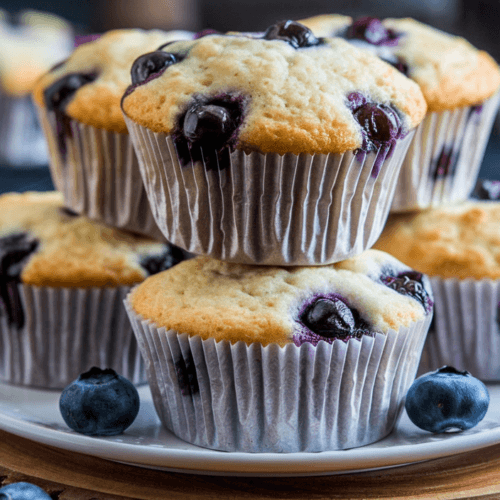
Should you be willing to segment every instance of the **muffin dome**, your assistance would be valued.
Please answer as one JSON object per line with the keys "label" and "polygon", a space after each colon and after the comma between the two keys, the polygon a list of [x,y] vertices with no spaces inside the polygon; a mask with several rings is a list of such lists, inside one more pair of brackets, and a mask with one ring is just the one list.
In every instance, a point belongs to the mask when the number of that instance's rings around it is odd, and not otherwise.
{"label": "muffin dome", "polygon": [[[427,108],[418,87],[392,67],[371,54],[357,49],[342,39],[316,39],[308,29],[295,23],[270,27],[262,39],[239,35],[208,35],[197,40],[173,43],[156,52],[137,60],[132,69],[134,84],[123,97],[122,109],[131,120],[155,132],[183,136],[193,142],[200,140],[200,135],[207,135],[209,144],[222,138],[225,142],[247,152],[309,154],[339,153],[360,148],[369,141],[390,140],[403,135],[421,122]],[[149,64],[153,70],[142,71]]]}
{"label": "muffin dome", "polygon": [[1,268],[0,280],[14,278],[17,273],[22,283],[37,286],[76,288],[91,287],[113,287],[138,283],[154,272],[161,270],[162,261],[171,261],[171,265],[177,261],[170,246],[149,239],[108,227],[72,213],[64,208],[62,195],[56,192],[44,193],[27,192],[22,194],[12,193],[0,196],[0,258]]}
{"label": "muffin dome", "polygon": [[156,49],[165,43],[175,40],[190,38],[192,34],[181,31],[165,32],[157,30],[146,31],[137,29],[117,30],[108,32],[96,40],[78,46],[67,60],[53,68],[38,81],[34,91],[34,98],[38,105],[63,112],[70,117],[84,124],[112,131],[126,133],[127,129],[120,108],[120,100],[125,90],[130,84],[130,68],[134,60],[142,54]]}
{"label": "muffin dome", "polygon": [[475,201],[452,206],[438,208],[417,213],[398,215],[391,215],[383,232],[375,247],[391,254],[403,262],[426,274],[443,278],[457,278],[462,279],[471,278],[479,280],[485,278],[500,279],[499,253],[500,249],[500,202],[488,201]]}
{"label": "muffin dome", "polygon": [[420,86],[426,100],[429,111],[442,111],[481,103],[493,95],[500,87],[500,72],[497,64],[486,52],[478,50],[463,38],[451,35],[409,18],[379,20],[375,18],[362,18],[353,22],[350,17],[334,15],[325,15],[299,21],[307,26],[318,36],[337,36],[344,37],[359,46],[370,50],[405,73]]}
{"label": "muffin dome", "polygon": [[432,294],[426,276],[413,271],[389,255],[378,251],[368,250],[361,255],[336,264],[319,267],[270,267],[233,264],[205,257],[199,257],[182,263],[169,270],[148,278],[132,292],[130,302],[136,314],[155,323],[158,328],[163,327],[207,339],[252,342],[302,345],[305,341],[316,345],[320,340],[332,343],[336,338],[346,340],[402,327],[424,318],[432,309]]}

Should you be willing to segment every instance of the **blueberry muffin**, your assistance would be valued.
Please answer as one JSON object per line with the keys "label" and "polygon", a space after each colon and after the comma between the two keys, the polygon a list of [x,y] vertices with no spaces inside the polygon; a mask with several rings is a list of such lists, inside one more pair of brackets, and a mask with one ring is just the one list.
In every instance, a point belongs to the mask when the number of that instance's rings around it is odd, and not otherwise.
{"label": "blueberry muffin", "polygon": [[416,210],[466,200],[474,187],[498,105],[498,90],[500,86],[500,73],[498,65],[486,52],[478,50],[463,38],[448,34],[411,19],[389,19],[381,20],[371,17],[362,18],[355,21],[344,16],[331,15],[312,18],[302,21],[318,36],[340,36],[359,47],[373,52],[413,80],[420,86],[428,106],[428,112],[420,127],[404,161],[391,210],[395,212]]}
{"label": "blueberry muffin", "polygon": [[13,166],[34,166],[47,164],[47,148],[30,95],[37,79],[52,66],[68,55],[73,48],[73,35],[69,24],[57,16],[34,11],[26,11],[11,17],[5,12],[0,14],[0,163]]}
{"label": "blueberry muffin", "polygon": [[470,371],[473,375],[486,380],[500,380],[500,337],[499,333],[500,277],[500,266],[498,260],[500,248],[500,201],[471,200],[462,204],[428,210],[419,213],[392,215],[375,247],[393,255],[406,264],[430,276],[435,297],[435,321],[424,348],[420,373],[433,370],[445,364]]}
{"label": "blueberry muffin", "polygon": [[142,281],[148,276],[175,264],[183,258],[183,254],[173,247],[96,223],[65,208],[60,193],[33,193],[0,195],[0,331],[0,350],[1,354],[0,379],[5,382],[49,388],[63,388],[81,373],[92,366],[112,367],[136,383],[145,381],[142,361],[121,303],[131,286]]}
{"label": "blueberry muffin", "polygon": [[123,97],[122,106],[138,155],[143,177],[158,225],[168,240],[189,251],[239,263],[275,265],[315,265],[340,261],[369,247],[377,238],[390,203],[400,163],[416,127],[425,114],[426,106],[418,86],[392,67],[369,53],[360,51],[341,39],[318,39],[303,25],[289,21],[271,27],[260,37],[241,34],[205,36],[193,41],[176,42],[137,59],[132,66],[132,84]]}
{"label": "blueberry muffin", "polygon": [[251,266],[224,262],[207,257],[198,257],[149,278],[132,290],[127,299],[126,306],[145,361],[156,409],[164,425],[184,440],[205,447],[227,451],[272,452],[318,451],[356,447],[381,439],[391,431],[399,415],[403,398],[414,377],[432,314],[433,298],[428,279],[383,252],[368,250],[361,255],[336,264],[320,267],[289,267]]}
{"label": "blueberry muffin", "polygon": [[137,29],[111,31],[90,42],[79,45],[65,61],[55,66],[38,81],[33,93],[34,99],[38,107],[49,146],[51,172],[57,189],[64,194],[65,205],[77,212],[112,226],[147,235],[159,239],[164,239],[154,221],[142,183],[135,155],[120,108],[121,96],[130,83],[130,68],[136,57],[174,39],[183,39],[192,36],[186,32],[145,31]]}

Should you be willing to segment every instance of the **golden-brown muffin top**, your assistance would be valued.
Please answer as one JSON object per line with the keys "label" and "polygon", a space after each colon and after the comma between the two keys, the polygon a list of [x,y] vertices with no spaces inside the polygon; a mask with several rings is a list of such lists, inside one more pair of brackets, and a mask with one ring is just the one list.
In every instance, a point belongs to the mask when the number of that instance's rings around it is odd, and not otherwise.
{"label": "golden-brown muffin top", "polygon": [[59,287],[96,287],[130,285],[143,281],[149,274],[145,268],[141,266],[141,260],[147,256],[162,254],[166,249],[165,245],[146,238],[105,226],[82,216],[72,216],[63,209],[63,196],[57,192],[42,193],[28,192],[23,194],[13,193],[0,195],[0,238],[25,232],[27,239],[36,239],[38,243],[35,251],[28,256],[21,273],[21,281],[29,285]]}
{"label": "golden-brown muffin top", "polygon": [[479,280],[485,278],[500,279],[500,203],[492,201],[470,201],[462,204],[428,210],[416,213],[391,215],[383,232],[375,247],[391,254],[401,261],[419,271],[432,276],[463,279],[470,278]]}
{"label": "golden-brown muffin top", "polygon": [[[359,40],[350,40],[360,47],[367,48],[386,60],[399,58],[408,68],[408,76],[419,84],[427,102],[429,111],[440,111],[479,104],[494,94],[500,88],[500,70],[493,58],[483,51],[478,50],[463,38],[451,35],[409,18],[399,19],[388,18],[381,21],[384,27],[391,30],[399,36],[393,43],[377,45]],[[352,18],[338,15],[323,15],[299,21],[311,29],[318,36],[345,36],[347,27],[352,24]]]}
{"label": "golden-brown muffin top", "polygon": [[157,326],[207,338],[220,340],[252,342],[285,344],[294,342],[297,346],[304,342],[334,341],[313,331],[304,318],[304,313],[320,299],[325,298],[336,303],[337,316],[329,316],[335,322],[351,326],[346,330],[367,333],[382,332],[406,326],[425,317],[432,307],[432,296],[427,278],[420,275],[420,283],[426,290],[419,299],[396,292],[397,285],[404,280],[403,274],[413,277],[411,270],[389,255],[379,251],[369,250],[361,255],[336,264],[319,267],[286,267],[252,266],[228,263],[206,257],[197,257],[147,279],[132,291],[130,300],[133,310],[144,319],[154,322]]}
{"label": "golden-brown muffin top", "polygon": [[357,49],[342,39],[328,39],[318,45],[294,47],[285,40],[257,38],[242,34],[237,35],[209,35],[193,41],[178,42],[165,47],[163,51],[174,55],[177,62],[130,89],[122,101],[122,109],[131,120],[155,132],[170,134],[180,130],[183,117],[189,110],[201,103],[231,100],[240,102],[239,116],[242,120],[233,136],[236,148],[246,151],[259,151],[263,153],[340,153],[362,147],[363,139],[360,123],[355,119],[348,97],[351,93],[360,93],[370,102],[395,107],[406,132],[419,124],[425,114],[426,105],[417,85],[393,68],[368,52]]}
{"label": "golden-brown muffin top", "polygon": [[154,50],[165,43],[175,40],[191,38],[191,33],[180,31],[165,32],[158,30],[125,29],[109,31],[96,40],[78,46],[64,63],[45,74],[37,83],[34,92],[35,101],[41,106],[45,107],[44,91],[59,80],[72,74],[90,75],[96,79],[76,89],[64,111],[68,116],[85,124],[112,131],[126,133],[127,129],[120,108],[120,100],[124,92],[131,82],[130,71],[132,64],[136,58],[143,54]]}

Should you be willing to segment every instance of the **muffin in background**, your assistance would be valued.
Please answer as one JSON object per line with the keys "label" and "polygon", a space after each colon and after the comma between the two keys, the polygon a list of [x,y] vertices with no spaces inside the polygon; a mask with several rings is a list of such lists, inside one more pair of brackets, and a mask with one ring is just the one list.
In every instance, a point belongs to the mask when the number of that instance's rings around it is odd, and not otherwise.
{"label": "muffin in background", "polygon": [[406,264],[428,275],[431,280],[435,303],[435,317],[423,351],[419,374],[447,365],[469,370],[476,377],[489,381],[500,381],[500,333],[499,328],[500,284],[500,266],[498,257],[500,250],[500,202],[474,200],[465,203],[442,207],[411,214],[395,214],[390,216],[387,225],[375,247],[391,254]]}
{"label": "muffin in background", "polygon": [[71,26],[61,18],[47,13],[32,11],[24,11],[12,17],[3,10],[0,14],[0,164],[16,166],[29,166],[46,165],[48,161],[46,144],[32,103],[30,94],[37,79],[52,66],[67,56],[73,48],[73,34]]}
{"label": "muffin in background", "polygon": [[400,414],[405,394],[414,379],[422,348],[432,316],[433,299],[428,279],[383,252],[368,250],[361,255],[336,264],[319,267],[279,267],[234,264],[200,256],[149,278],[132,290],[127,298],[126,307],[144,359],[155,406],[163,425],[185,441],[211,449],[246,452],[312,452],[357,447],[379,440],[391,432]]}
{"label": "muffin in background", "polygon": [[239,263],[273,265],[318,265],[339,261],[362,252],[374,243],[381,231],[391,203],[400,164],[412,137],[413,131],[425,114],[426,106],[418,86],[378,58],[339,39],[318,39],[305,27],[290,20],[272,26],[261,36],[248,34],[208,35],[193,41],[178,42],[136,60],[132,68],[133,84],[123,96],[122,107],[139,159],[142,175],[155,218],[166,239],[191,252]]}
{"label": "muffin in background", "polygon": [[153,218],[142,182],[136,158],[120,108],[120,99],[131,82],[130,69],[134,60],[139,56],[173,40],[191,38],[193,34],[182,31],[165,32],[157,30],[146,31],[137,29],[110,31],[94,40],[76,47],[70,57],[47,73],[37,82],[33,94],[40,116],[49,147],[51,173],[56,188],[63,193],[65,205],[76,212],[114,227],[139,233],[160,240],[165,240]]}
{"label": "muffin in background", "polygon": [[123,301],[131,286],[142,281],[148,276],[174,265],[183,258],[182,252],[165,244],[96,223],[65,208],[61,194],[56,192],[40,193],[29,192],[22,194],[5,194],[0,196],[0,381],[9,383],[46,388],[63,388],[91,366],[110,367],[137,384],[145,382],[144,366],[123,306]]}
{"label": "muffin in background", "polygon": [[391,212],[401,212],[423,209],[466,200],[474,187],[499,103],[500,71],[496,62],[486,52],[478,50],[463,38],[448,34],[411,19],[380,19],[369,17],[361,18],[354,21],[346,16],[324,15],[300,21],[313,30],[317,36],[341,36],[358,47],[370,50],[405,74],[420,86],[428,106],[428,113],[419,127],[402,166]]}

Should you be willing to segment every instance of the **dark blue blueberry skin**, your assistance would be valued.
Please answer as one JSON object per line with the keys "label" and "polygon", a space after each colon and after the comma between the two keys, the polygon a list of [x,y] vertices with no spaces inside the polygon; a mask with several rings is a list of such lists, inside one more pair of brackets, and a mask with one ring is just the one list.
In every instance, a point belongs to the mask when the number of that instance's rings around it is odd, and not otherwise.
{"label": "dark blue blueberry skin", "polygon": [[416,271],[407,271],[396,274],[396,276],[389,274],[384,274],[381,278],[382,283],[383,283],[390,288],[403,295],[407,295],[420,302],[427,315],[431,312],[434,304],[429,292],[430,288],[430,284],[427,277],[423,274]]}
{"label": "dark blue blueberry skin", "polygon": [[6,314],[8,323],[18,328],[22,328],[24,324],[24,315],[22,303],[18,290],[18,286],[21,281],[20,277],[23,269],[28,260],[30,255],[37,250],[39,244],[38,240],[26,233],[16,233],[9,235],[0,237],[0,314]]}
{"label": "dark blue blueberry skin", "polygon": [[222,170],[230,166],[230,153],[237,141],[237,132],[243,121],[245,100],[242,96],[225,94],[209,98],[202,96],[195,98],[178,120],[178,125],[173,135],[178,157],[183,167],[193,162],[203,162],[207,170],[215,169]]}
{"label": "dark blue blueberry skin", "polygon": [[148,275],[153,275],[171,268],[180,262],[190,257],[188,253],[178,247],[171,245],[165,245],[165,250],[161,254],[145,256],[140,262],[140,264],[148,273]]}
{"label": "dark blue blueberry skin", "polygon": [[89,436],[110,436],[120,434],[131,425],[138,413],[140,402],[137,390],[132,383],[111,369],[103,369],[95,367],[82,374],[62,391],[59,403],[60,410],[63,418],[68,426],[75,431]]}
{"label": "dark blue blueberry skin", "polygon": [[305,26],[297,22],[291,20],[287,20],[275,24],[269,27],[262,38],[269,40],[281,40],[286,42],[296,49],[310,47],[319,45],[323,43],[323,40],[316,38],[311,30]]}
{"label": "dark blue blueberry skin", "polygon": [[485,385],[467,371],[459,371],[452,367],[445,366],[435,371],[428,373],[416,379],[408,391],[405,406],[408,416],[413,423],[422,429],[435,433],[440,433],[450,430],[458,429],[463,431],[476,426],[484,417],[487,411],[490,399],[488,391]]}
{"label": "dark blue blueberry skin", "polygon": [[347,342],[351,338],[359,339],[364,335],[373,335],[367,322],[363,320],[359,312],[347,302],[347,300],[337,294],[330,294],[314,297],[305,303],[299,314],[299,323],[302,327],[299,332],[294,335],[294,343],[299,346],[306,342],[316,345],[321,340],[331,343],[336,339]]}
{"label": "dark blue blueberry skin", "polygon": [[181,57],[175,54],[160,50],[142,55],[135,60],[131,69],[131,77],[132,85],[135,86],[151,81],[153,79],[158,77],[170,66],[181,61]]}
{"label": "dark blue blueberry skin", "polygon": [[33,484],[25,482],[19,482],[13,483],[0,488],[0,500],[51,500],[51,497],[41,488]]}
{"label": "dark blue blueberry skin", "polygon": [[363,17],[354,21],[351,26],[347,28],[346,37],[348,39],[359,39],[375,45],[387,45],[392,46],[397,44],[401,35],[392,30],[385,27],[382,23],[380,19],[373,17]]}

